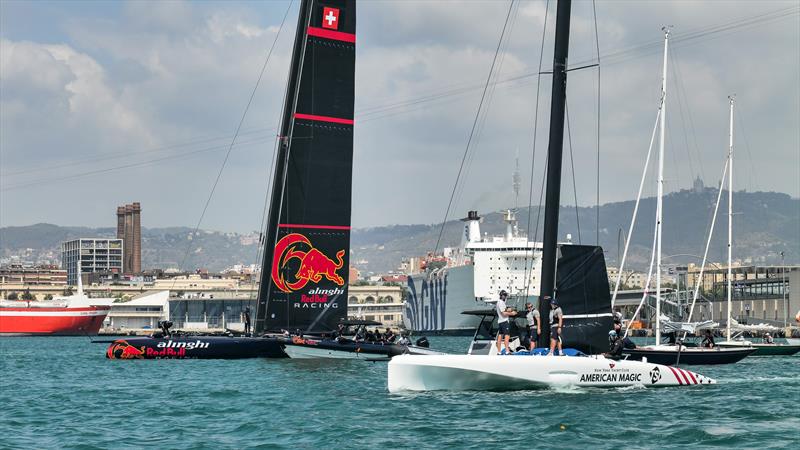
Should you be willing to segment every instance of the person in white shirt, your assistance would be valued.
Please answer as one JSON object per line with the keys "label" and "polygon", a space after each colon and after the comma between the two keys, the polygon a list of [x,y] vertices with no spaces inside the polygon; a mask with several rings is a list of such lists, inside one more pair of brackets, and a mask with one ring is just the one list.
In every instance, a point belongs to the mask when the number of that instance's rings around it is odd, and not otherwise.
{"label": "person in white shirt", "polygon": [[[506,302],[508,295],[505,290],[501,290],[499,294],[499,298],[496,304],[496,311],[498,319],[498,326],[499,328],[496,343],[497,350],[499,354],[510,354],[511,352],[509,347],[510,333],[510,328],[509,317],[516,316],[516,311],[511,310],[507,307]],[[505,349],[501,349],[501,342],[504,342]]]}

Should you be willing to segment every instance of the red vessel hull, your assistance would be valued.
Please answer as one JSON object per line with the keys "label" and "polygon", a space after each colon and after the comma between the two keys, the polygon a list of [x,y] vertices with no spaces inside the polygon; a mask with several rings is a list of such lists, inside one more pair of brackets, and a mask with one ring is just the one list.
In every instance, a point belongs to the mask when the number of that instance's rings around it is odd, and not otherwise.
{"label": "red vessel hull", "polygon": [[14,335],[18,336],[37,335],[68,336],[75,335],[96,335],[102,326],[104,320],[110,309],[108,306],[91,306],[75,308],[61,307],[37,308],[0,308],[0,335]]}

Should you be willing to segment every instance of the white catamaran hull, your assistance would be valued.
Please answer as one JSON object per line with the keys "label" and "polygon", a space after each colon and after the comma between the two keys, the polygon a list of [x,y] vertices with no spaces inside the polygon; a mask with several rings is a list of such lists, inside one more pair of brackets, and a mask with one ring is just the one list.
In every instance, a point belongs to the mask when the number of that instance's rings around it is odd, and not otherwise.
{"label": "white catamaran hull", "polygon": [[538,389],[563,386],[608,387],[643,386],[678,386],[702,384],[716,384],[715,380],[687,370],[639,361],[610,360],[601,356],[581,357],[555,356],[519,356],[461,355],[427,356],[401,355],[392,359],[388,366],[388,388],[389,392],[443,390],[509,390]]}

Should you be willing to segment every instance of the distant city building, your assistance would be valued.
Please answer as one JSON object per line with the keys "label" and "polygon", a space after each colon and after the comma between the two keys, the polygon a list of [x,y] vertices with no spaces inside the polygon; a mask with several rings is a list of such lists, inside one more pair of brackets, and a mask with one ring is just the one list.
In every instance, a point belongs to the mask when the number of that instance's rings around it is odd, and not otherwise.
{"label": "distant city building", "polygon": [[123,269],[123,262],[124,252],[122,239],[88,238],[82,238],[61,243],[62,257],[62,269],[66,269],[68,285],[77,285],[79,269],[81,273],[104,272],[121,273]]}
{"label": "distant city building", "polygon": [[407,283],[408,279],[408,275],[389,274],[391,275],[384,275],[380,278],[382,283],[394,283],[403,284]]}
{"label": "distant city building", "polygon": [[67,283],[67,272],[54,265],[31,266],[15,265],[11,265],[4,267],[0,267],[0,284],[6,284],[17,283],[25,286],[32,285],[65,286]]}
{"label": "distant city building", "polygon": [[141,207],[139,202],[117,207],[117,239],[123,240],[124,244],[124,252],[125,258],[123,262],[123,272],[127,274],[136,274],[141,273]]}
{"label": "distant city building", "polygon": [[355,267],[350,265],[349,270],[349,282],[352,283],[359,280],[360,278],[360,271]]}
{"label": "distant city building", "polygon": [[403,314],[405,306],[402,287],[398,286],[349,286],[348,315],[352,317],[367,320],[374,320],[382,323],[382,327],[399,328],[403,326]]}
{"label": "distant city building", "polygon": [[704,183],[700,177],[699,176],[694,180],[693,185],[693,191],[696,193],[701,193],[704,191],[705,187],[704,188]]}

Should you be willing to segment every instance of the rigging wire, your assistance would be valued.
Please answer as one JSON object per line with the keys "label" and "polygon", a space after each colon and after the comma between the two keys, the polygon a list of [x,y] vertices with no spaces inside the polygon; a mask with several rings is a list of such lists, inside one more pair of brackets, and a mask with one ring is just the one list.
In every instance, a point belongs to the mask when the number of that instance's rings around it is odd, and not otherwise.
{"label": "rigging wire", "polygon": [[[508,24],[508,28],[505,34],[505,39],[502,44],[496,69],[493,74],[494,82],[490,83],[489,90],[486,97],[485,106],[482,110],[480,120],[473,139],[472,151],[470,153],[465,165],[463,179],[468,179],[472,164],[477,152],[474,149],[478,148],[487,122],[493,101],[498,79],[501,73],[507,52],[506,51],[510,41],[510,36],[512,35],[517,16],[520,3],[516,2],[513,6],[513,10]],[[466,182],[462,182],[458,188],[453,204],[459,205],[467,184]]]}
{"label": "rigging wire", "polygon": [[[45,166],[38,166],[21,170],[2,173],[0,176],[5,177],[52,170],[58,169],[81,164],[88,162],[92,162],[117,159],[129,157],[134,157],[146,154],[165,151],[200,144],[204,144],[225,139],[230,140],[230,136],[227,135],[187,141],[182,143],[168,144],[139,151],[132,151],[129,149],[117,152],[86,155],[66,162]],[[260,133],[275,130],[259,128],[240,133],[240,136]]]}
{"label": "rigging wire", "polygon": [[568,144],[571,165],[573,189],[577,230],[579,244],[582,244],[580,224],[579,213],[579,209],[577,197],[576,179],[572,143],[569,111],[567,102],[565,102],[565,110],[567,130]]}
{"label": "rigging wire", "polygon": [[[684,111],[684,103],[681,98],[681,91],[680,87],[684,84],[678,80],[678,76],[675,70],[675,56],[670,52],[671,59],[673,63],[671,66],[677,93],[676,97],[678,102],[678,111],[681,121],[681,131],[682,131],[686,154],[690,172],[690,185],[696,176],[692,159],[691,151],[691,147],[689,143],[687,129],[683,111]],[[672,156],[674,161],[676,172],[680,174],[680,170],[677,164],[677,152],[672,152]],[[688,110],[688,98],[685,104]],[[678,186],[681,186],[680,180],[678,180]]]}
{"label": "rigging wire", "polygon": [[[51,177],[41,180],[25,181],[3,187],[0,191],[8,191],[33,186],[38,186],[68,180],[72,180],[119,170],[145,166],[164,161],[194,156],[204,153],[221,150],[229,147],[227,146],[218,146],[210,147],[174,154],[153,159],[139,162],[125,164],[102,169],[97,169],[76,174],[57,177]],[[266,137],[237,143],[236,142],[235,147],[245,147],[251,144],[262,143],[267,141]]]}
{"label": "rigging wire", "polygon": [[435,248],[433,254],[436,255],[440,244],[442,236],[453,201],[455,195],[457,190],[465,162],[468,156],[474,133],[480,117],[481,111],[492,76],[493,72],[503,40],[515,2],[515,0],[511,0],[508,11],[495,52],[486,81],[482,95],[475,116],[470,133],[458,172],[456,179],[440,229]]}
{"label": "rigging wire", "polygon": [[[735,120],[743,140],[748,157],[748,174],[750,189],[752,191],[757,191],[761,189],[758,182],[759,178],[757,168],[751,153],[749,143],[744,128],[740,104],[737,109],[737,114],[735,114]],[[741,165],[736,166],[741,168]]]}
{"label": "rigging wire", "polygon": [[[263,244],[263,240],[266,234],[266,226],[268,207],[271,196],[270,190],[268,187],[265,191],[261,218],[261,222],[259,228],[259,238],[255,258],[256,264],[260,264],[266,249]],[[275,136],[275,142],[269,170],[265,179],[270,180],[274,170],[274,167],[277,161],[278,151],[281,141],[279,136]],[[249,297],[251,301],[254,297],[255,292],[256,277],[251,274],[251,287]],[[259,270],[264,270],[262,266]]]}
{"label": "rigging wire", "polygon": [[[692,180],[694,180],[696,174],[693,169],[690,151],[693,150],[697,159],[700,179],[705,179],[705,177],[701,155],[697,141],[697,136],[690,105],[680,67],[679,60],[675,54],[676,50],[669,48],[672,65],[673,76],[677,90],[677,96],[679,104],[679,110],[686,147],[687,155],[692,173]],[[689,145],[688,135],[684,118],[683,109],[685,105],[690,129],[693,139],[693,146]],[[683,101],[680,100],[682,95]]]}
{"label": "rigging wire", "polygon": [[596,1],[592,0],[592,8],[595,37],[595,44],[597,64],[597,95],[596,104],[597,108],[596,117],[596,150],[597,154],[596,177],[596,245],[599,246],[600,224],[600,126],[601,104],[601,63],[599,45],[599,36],[596,9]]}
{"label": "rigging wire", "polygon": [[[270,60],[281,32],[294,0],[290,0],[272,44],[267,54],[256,81],[241,117],[224,159],[215,179],[195,228],[191,235],[193,237],[198,235],[199,228],[209,206],[216,188],[219,182],[235,143],[261,81],[266,68]],[[182,270],[189,256],[192,246],[192,239],[187,243],[187,248],[181,263],[178,269]],[[173,280],[173,288],[175,281],[177,280]]]}
{"label": "rigging wire", "polygon": [[[527,211],[526,234],[526,241],[535,243],[538,230],[539,213],[541,212],[541,196],[544,190],[544,184],[541,186],[539,205],[537,209],[537,221],[536,230],[533,241],[530,236],[531,222],[531,215],[533,192],[533,188],[535,169],[536,145],[537,138],[539,105],[540,95],[540,86],[547,26],[549,7],[549,0],[546,0],[542,34],[537,75],[534,117],[530,181],[529,190],[529,198]],[[533,258],[526,255],[525,259],[525,275],[526,297],[530,295],[531,274],[534,265]],[[535,252],[535,248],[530,248],[531,257]],[[526,253],[528,247],[526,242]],[[528,264],[530,260],[530,271]],[[547,165],[545,163],[545,172]],[[544,182],[544,176],[542,180]]]}

